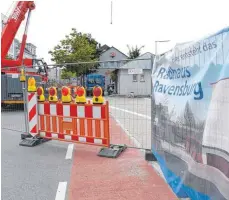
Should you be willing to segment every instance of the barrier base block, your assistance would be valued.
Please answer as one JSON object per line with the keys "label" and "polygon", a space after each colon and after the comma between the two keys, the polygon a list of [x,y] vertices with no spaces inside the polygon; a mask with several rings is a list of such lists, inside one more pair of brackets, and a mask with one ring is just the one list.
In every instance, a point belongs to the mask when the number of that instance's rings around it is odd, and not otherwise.
{"label": "barrier base block", "polygon": [[51,139],[42,138],[32,137],[28,137],[24,139],[18,144],[21,146],[33,147],[48,141]]}
{"label": "barrier base block", "polygon": [[22,132],[21,137],[22,140],[26,138],[31,138],[32,136],[32,135],[24,133],[23,134]]}
{"label": "barrier base block", "polygon": [[156,157],[154,155],[151,150],[145,150],[145,160],[148,161],[157,161]]}
{"label": "barrier base block", "polygon": [[110,147],[108,148],[101,148],[100,153],[99,151],[98,156],[103,157],[112,158],[116,158],[128,147],[125,145],[110,145]]}

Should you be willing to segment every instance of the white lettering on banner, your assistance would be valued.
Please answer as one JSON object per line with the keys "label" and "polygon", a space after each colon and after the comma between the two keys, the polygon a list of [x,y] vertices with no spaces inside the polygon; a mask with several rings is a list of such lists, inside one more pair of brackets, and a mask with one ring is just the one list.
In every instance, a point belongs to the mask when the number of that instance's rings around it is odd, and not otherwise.
{"label": "white lettering on banner", "polygon": [[128,69],[128,73],[129,75],[138,74],[142,74],[143,72],[143,70],[138,68],[134,68],[136,69]]}
{"label": "white lettering on banner", "polygon": [[[189,181],[189,186],[198,190],[202,183],[201,179],[206,179],[210,182],[215,185],[219,192],[214,193],[216,200],[223,196],[228,200],[229,194],[227,187],[229,180],[228,173],[229,163],[225,161],[229,161],[229,125],[228,121],[229,115],[229,60],[227,59],[229,56],[229,26],[214,34],[201,40],[177,45],[170,51],[161,56],[154,64],[154,70],[152,73],[152,90],[155,104],[153,113],[158,122],[155,124],[153,136],[161,145],[160,151],[168,151],[177,157],[176,164],[170,159],[164,158],[168,164],[170,170],[183,170],[180,165],[185,159],[180,155],[186,155],[189,159],[187,170],[196,176],[200,178],[200,181]],[[206,190],[206,195],[210,194],[211,190]],[[211,179],[205,175],[211,173]],[[191,178],[188,174],[187,181]],[[185,130],[189,130],[188,135]],[[179,191],[179,187],[174,189]],[[167,144],[163,145],[166,140]],[[198,166],[198,170],[194,169]]]}

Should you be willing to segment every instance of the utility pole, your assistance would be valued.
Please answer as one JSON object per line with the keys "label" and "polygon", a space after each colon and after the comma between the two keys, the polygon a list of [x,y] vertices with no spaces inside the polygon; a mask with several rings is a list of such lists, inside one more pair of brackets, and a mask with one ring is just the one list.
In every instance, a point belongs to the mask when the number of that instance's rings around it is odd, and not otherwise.
{"label": "utility pole", "polygon": [[114,23],[113,22],[112,17],[113,12],[112,14],[113,10],[113,4],[111,0],[111,20],[110,24]]}

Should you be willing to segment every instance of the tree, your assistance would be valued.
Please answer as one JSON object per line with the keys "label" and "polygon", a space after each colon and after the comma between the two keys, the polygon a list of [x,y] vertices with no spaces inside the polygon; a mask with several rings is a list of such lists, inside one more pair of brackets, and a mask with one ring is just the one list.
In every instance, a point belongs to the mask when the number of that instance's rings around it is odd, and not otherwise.
{"label": "tree", "polygon": [[92,69],[97,69],[99,65],[93,64],[85,64],[67,65],[66,63],[88,62],[97,61],[99,57],[99,55],[98,42],[89,34],[79,32],[78,33],[76,29],[72,28],[72,30],[70,34],[65,36],[65,39],[61,40],[59,44],[54,47],[52,51],[49,51],[49,53],[52,57],[52,61],[54,61],[58,64],[62,64],[65,68],[64,72],[65,71],[63,76],[67,75],[66,71],[69,71],[78,75],[86,74],[91,72]]}
{"label": "tree", "polygon": [[118,70],[113,70],[115,71],[112,71],[110,76],[112,81],[115,82],[117,81],[117,74]]}
{"label": "tree", "polygon": [[69,71],[65,69],[63,69],[61,73],[61,79],[69,79],[70,80],[72,78],[76,77],[76,73],[74,72]]}
{"label": "tree", "polygon": [[141,54],[142,47],[143,49],[144,47],[145,46],[137,47],[137,44],[134,48],[132,45],[131,49],[129,45],[127,45],[128,49],[129,50],[128,55],[130,59],[134,59],[140,56]]}

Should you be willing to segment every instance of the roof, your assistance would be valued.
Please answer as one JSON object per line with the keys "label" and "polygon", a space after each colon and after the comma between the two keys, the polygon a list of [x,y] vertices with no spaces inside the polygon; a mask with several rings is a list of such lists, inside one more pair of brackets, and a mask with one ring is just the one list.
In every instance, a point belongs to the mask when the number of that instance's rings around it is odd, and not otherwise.
{"label": "roof", "polygon": [[144,69],[151,69],[152,65],[152,63],[150,59],[153,57],[151,56],[155,57],[154,56],[152,53],[148,52],[145,53],[135,59],[148,59],[150,60],[134,60],[130,61],[121,67],[119,68],[122,69],[131,69],[135,68]]}
{"label": "roof", "polygon": [[105,50],[106,52],[110,47],[109,46],[105,44],[106,45],[101,46],[99,49],[101,52],[102,54]]}
{"label": "roof", "polygon": [[[128,58],[128,56],[116,48],[112,46],[113,47],[108,47],[107,45],[105,46],[109,48],[105,48],[107,49],[100,54],[101,55],[107,51],[112,48],[114,49]],[[104,46],[104,45],[103,44],[103,46]]]}

